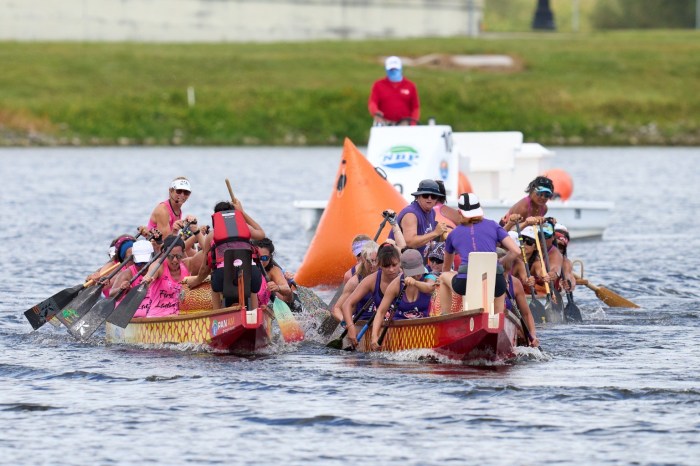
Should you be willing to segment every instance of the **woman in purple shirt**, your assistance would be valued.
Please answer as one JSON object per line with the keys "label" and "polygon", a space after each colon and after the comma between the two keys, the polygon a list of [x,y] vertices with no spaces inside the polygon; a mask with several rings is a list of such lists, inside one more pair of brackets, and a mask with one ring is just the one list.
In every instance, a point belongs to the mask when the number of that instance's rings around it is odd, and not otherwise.
{"label": "woman in purple shirt", "polygon": [[[443,313],[449,312],[453,291],[465,296],[466,291],[467,269],[470,252],[496,252],[496,248],[501,245],[515,257],[519,257],[520,250],[513,240],[502,227],[492,220],[485,219],[483,210],[476,195],[472,193],[462,193],[458,205],[463,218],[461,223],[448,235],[445,244],[445,250],[443,266],[443,272],[440,277],[440,301]],[[500,267],[501,272],[497,273],[496,280],[494,308],[496,312],[503,312],[506,287],[506,283]],[[458,271],[452,271],[455,253],[461,257],[461,264]]]}

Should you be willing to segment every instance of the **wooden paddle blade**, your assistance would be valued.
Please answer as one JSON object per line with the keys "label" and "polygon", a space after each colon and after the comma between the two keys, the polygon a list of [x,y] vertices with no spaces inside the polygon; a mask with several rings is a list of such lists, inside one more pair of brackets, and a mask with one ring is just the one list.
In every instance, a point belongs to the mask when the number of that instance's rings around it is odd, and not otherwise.
{"label": "wooden paddle blade", "polygon": [[304,338],[304,331],[294,317],[287,304],[282,299],[275,299],[273,303],[273,310],[281,332],[281,333],[286,343],[302,341]]}
{"label": "wooden paddle blade", "polygon": [[87,313],[96,303],[99,299],[103,289],[103,285],[98,285],[87,288],[83,290],[66,306],[58,313],[56,314],[56,318],[67,327],[72,326],[76,321]]}
{"label": "wooden paddle blade", "polygon": [[35,330],[39,328],[60,311],[64,307],[72,301],[85,286],[81,284],[73,287],[62,290],[24,312],[24,315]]}
{"label": "wooden paddle blade", "polygon": [[69,333],[78,340],[85,340],[92,336],[96,330],[100,327],[114,310],[116,304],[114,299],[110,298],[99,302],[92,307],[87,313],[72,324],[68,329]]}
{"label": "wooden paddle blade", "polygon": [[148,293],[148,283],[143,282],[138,286],[130,290],[119,304],[111,315],[107,317],[107,322],[113,324],[122,328],[126,328]]}
{"label": "wooden paddle blade", "polygon": [[626,299],[609,289],[603,286],[598,286],[595,292],[596,296],[607,305],[610,307],[637,308],[640,306]]}

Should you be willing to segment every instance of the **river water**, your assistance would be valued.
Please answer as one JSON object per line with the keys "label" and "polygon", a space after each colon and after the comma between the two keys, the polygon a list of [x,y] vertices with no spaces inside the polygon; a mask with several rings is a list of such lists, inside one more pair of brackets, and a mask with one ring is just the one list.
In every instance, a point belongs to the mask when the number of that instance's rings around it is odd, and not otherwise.
{"label": "river water", "polygon": [[[166,198],[168,181],[181,174],[190,177],[194,191],[184,210],[206,221],[215,202],[228,197],[223,178],[229,178],[238,197],[276,243],[280,261],[292,270],[299,265],[310,239],[301,231],[292,200],[328,198],[340,158],[341,148],[214,148],[0,149],[1,268],[4,273],[0,289],[0,464],[24,465],[312,463],[441,464],[698,464],[700,453],[700,234],[700,189],[697,184],[700,150],[693,148],[560,148],[555,164],[573,175],[576,199],[615,201],[616,208],[603,240],[572,242],[569,254],[586,262],[586,277],[641,305],[640,309],[607,308],[587,289],[579,286],[575,297],[585,316],[582,324],[543,327],[538,331],[544,350],[523,349],[513,364],[480,368],[445,362],[426,362],[420,352],[403,353],[390,358],[329,350],[313,338],[292,346],[277,341],[266,353],[252,357],[213,354],[187,347],[140,348],[106,345],[100,333],[84,344],[48,324],[34,333],[21,312],[59,290],[79,283],[104,260],[110,239],[145,222],[155,204]],[[333,291],[317,290],[327,300]]]}

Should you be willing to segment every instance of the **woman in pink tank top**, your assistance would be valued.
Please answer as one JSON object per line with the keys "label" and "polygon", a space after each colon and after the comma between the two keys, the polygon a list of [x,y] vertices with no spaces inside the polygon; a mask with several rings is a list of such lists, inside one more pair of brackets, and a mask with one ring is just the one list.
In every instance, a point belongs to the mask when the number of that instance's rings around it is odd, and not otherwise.
{"label": "woman in pink tank top", "polygon": [[[162,265],[157,269],[152,278],[143,279],[151,282],[147,298],[149,305],[149,309],[140,309],[135,317],[160,317],[179,314],[180,293],[183,279],[189,275],[188,265],[191,259],[184,256],[185,243],[179,236],[170,236],[164,240],[163,247],[167,249],[174,241],[175,245]],[[149,273],[158,265],[157,261],[151,267]]]}

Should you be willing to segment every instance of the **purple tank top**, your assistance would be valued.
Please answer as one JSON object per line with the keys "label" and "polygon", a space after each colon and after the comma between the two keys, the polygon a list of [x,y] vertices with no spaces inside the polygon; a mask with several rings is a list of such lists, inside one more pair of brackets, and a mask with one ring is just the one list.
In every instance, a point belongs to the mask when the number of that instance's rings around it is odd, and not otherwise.
{"label": "purple tank top", "polygon": [[[433,231],[436,225],[435,211],[432,209],[428,212],[423,211],[417,201],[414,200],[412,203],[407,206],[398,214],[397,219],[398,224],[400,225],[403,218],[406,214],[411,213],[415,215],[417,219],[417,227],[416,231],[417,235],[423,235]],[[424,257],[427,245],[416,248]],[[391,231],[388,236],[391,240],[394,238],[393,231]]]}
{"label": "purple tank top", "polygon": [[[419,292],[418,298],[414,301],[408,303],[405,292],[398,304],[398,308],[394,316],[394,320],[409,319],[428,317],[431,298],[431,294],[427,293]],[[402,275],[401,284],[402,288],[404,285],[404,278]]]}

